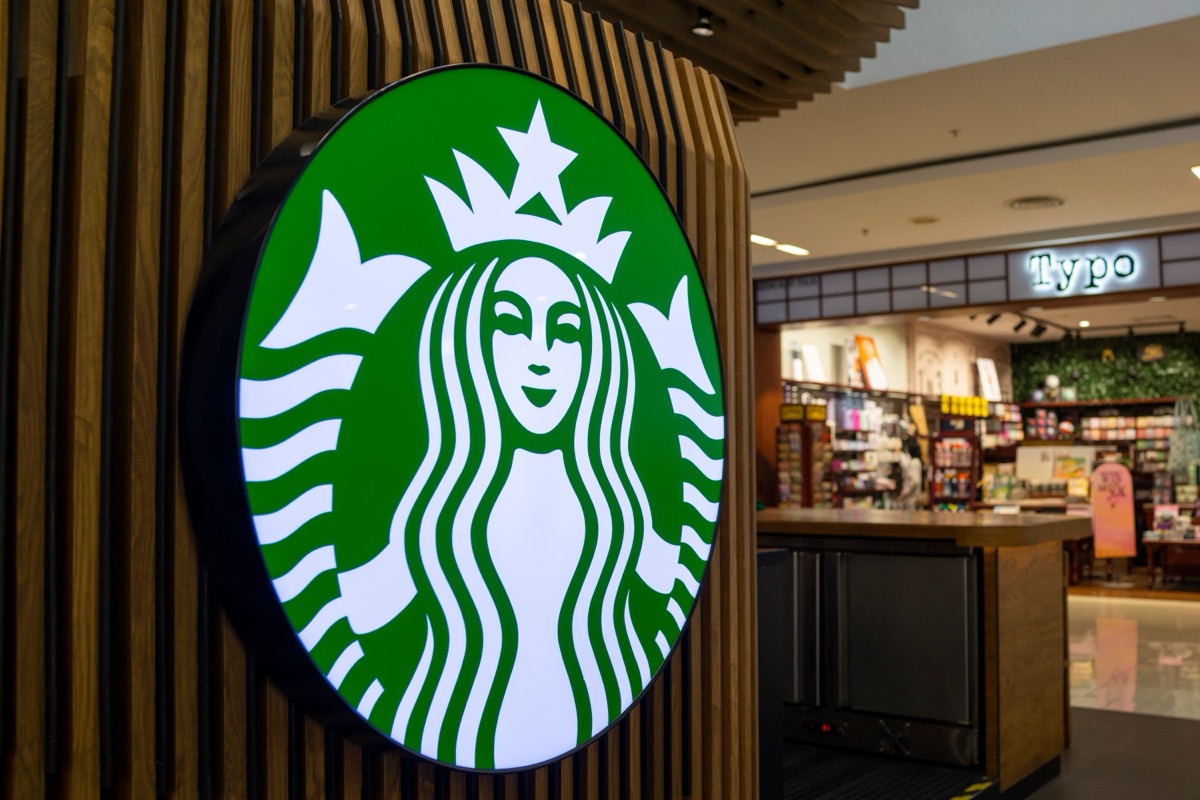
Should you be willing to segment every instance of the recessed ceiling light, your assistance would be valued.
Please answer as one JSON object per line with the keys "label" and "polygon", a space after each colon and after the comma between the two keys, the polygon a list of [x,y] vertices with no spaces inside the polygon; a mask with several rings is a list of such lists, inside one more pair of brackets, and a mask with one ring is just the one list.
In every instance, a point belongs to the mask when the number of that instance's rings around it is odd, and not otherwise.
{"label": "recessed ceiling light", "polygon": [[755,244],[774,247],[778,244],[777,240],[755,234],[750,234],[750,241]]}
{"label": "recessed ceiling light", "polygon": [[1043,307],[1039,306],[1032,306],[1025,309],[1026,313],[1035,313],[1043,311]]}
{"label": "recessed ceiling light", "polygon": [[913,225],[925,225],[934,224],[940,221],[939,217],[931,215],[924,215],[920,216],[916,216],[910,219]]}
{"label": "recessed ceiling light", "polygon": [[1078,325],[1081,328],[1087,328],[1091,325],[1090,321],[1086,320],[1081,320]]}
{"label": "recessed ceiling light", "polygon": [[1200,165],[1195,165],[1190,168],[1191,172],[1198,178],[1200,178]]}
{"label": "recessed ceiling light", "polygon": [[1168,298],[1165,296],[1153,296],[1148,299],[1148,302],[1154,303],[1165,302]]}
{"label": "recessed ceiling light", "polygon": [[931,321],[932,317],[929,315],[921,315],[917,317],[917,321],[926,322]]}
{"label": "recessed ceiling light", "polygon": [[777,244],[775,246],[777,250],[795,256],[806,256],[810,254],[808,250],[804,248],[789,244]]}
{"label": "recessed ceiling light", "polygon": [[1065,204],[1065,200],[1058,197],[1046,195],[1039,195],[1035,196],[1028,196],[1019,198],[1009,201],[1008,207],[1015,210],[1036,210],[1060,207]]}

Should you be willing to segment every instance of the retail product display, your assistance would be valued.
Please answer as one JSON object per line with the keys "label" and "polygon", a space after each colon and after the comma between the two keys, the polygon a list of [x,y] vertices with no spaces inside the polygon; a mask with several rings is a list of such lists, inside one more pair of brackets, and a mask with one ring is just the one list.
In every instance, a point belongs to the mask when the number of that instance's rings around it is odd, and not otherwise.
{"label": "retail product display", "polygon": [[784,403],[780,413],[781,421],[776,432],[776,455],[781,507],[894,508],[900,486],[902,461],[899,410],[904,408],[904,399],[872,396],[859,391],[826,389],[822,390],[808,389],[787,380],[783,386]]}
{"label": "retail product display", "polygon": [[979,445],[980,441],[976,431],[976,422],[974,418],[945,415],[939,421],[938,431],[933,440],[930,485],[930,505],[933,510],[948,511],[969,511],[975,496],[975,489],[979,479],[981,465]]}
{"label": "retail product display", "polygon": [[1022,417],[1020,405],[1005,403],[989,403],[989,413],[982,438],[982,446],[985,451],[1001,450],[1015,446],[1024,440],[1025,434],[1022,425]]}

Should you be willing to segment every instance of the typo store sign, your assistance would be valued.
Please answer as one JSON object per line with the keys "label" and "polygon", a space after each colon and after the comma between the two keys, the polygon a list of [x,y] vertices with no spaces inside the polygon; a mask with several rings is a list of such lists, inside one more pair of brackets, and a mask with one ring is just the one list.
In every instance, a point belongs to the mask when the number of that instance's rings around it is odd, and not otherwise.
{"label": "typo store sign", "polygon": [[215,239],[189,318],[181,377],[181,452],[191,515],[210,573],[247,644],[289,691],[328,723],[369,730],[437,763],[473,770],[525,769],[558,760],[610,729],[651,685],[680,637],[705,577],[718,519],[724,472],[725,413],[716,332],[701,277],[680,223],[650,171],[614,128],[573,95],[531,74],[484,65],[429,71],[328,111],[288,139],[251,178]]}
{"label": "typo store sign", "polygon": [[1043,300],[1056,298],[1152,289],[1160,287],[1160,271],[1157,238],[1148,238],[1059,248],[1041,248],[1008,254],[1009,299],[1014,300]]}

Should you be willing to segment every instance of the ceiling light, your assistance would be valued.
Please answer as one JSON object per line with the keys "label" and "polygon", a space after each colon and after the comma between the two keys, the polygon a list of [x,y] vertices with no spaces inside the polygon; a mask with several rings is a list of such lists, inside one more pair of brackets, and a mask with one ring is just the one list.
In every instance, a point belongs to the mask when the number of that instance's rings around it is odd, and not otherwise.
{"label": "ceiling light", "polygon": [[768,237],[762,236],[755,234],[750,234],[750,241],[755,244],[773,247],[777,245],[777,241]]}
{"label": "ceiling light", "polygon": [[789,244],[779,244],[774,247],[779,251],[796,256],[806,256],[810,254],[808,250],[804,248]]}
{"label": "ceiling light", "polygon": [[1153,296],[1148,299],[1148,302],[1154,303],[1165,302],[1168,298],[1165,296]]}
{"label": "ceiling light", "polygon": [[1200,178],[1200,165],[1195,165],[1190,168],[1191,172],[1198,178]]}
{"label": "ceiling light", "polygon": [[1030,306],[1024,310],[1028,313],[1035,313],[1043,311],[1043,307],[1039,306]]}
{"label": "ceiling light", "polygon": [[697,19],[691,30],[694,35],[705,37],[711,37],[715,32],[712,25],[710,12],[706,9],[701,7],[697,11]]}
{"label": "ceiling light", "polygon": [[937,223],[940,219],[939,217],[931,215],[922,215],[911,218],[911,223],[915,225],[928,225]]}
{"label": "ceiling light", "polygon": [[1046,195],[1036,195],[1023,197],[1012,200],[1007,204],[1010,209],[1017,210],[1037,210],[1060,207],[1065,204],[1065,200],[1058,197]]}
{"label": "ceiling light", "polygon": [[1078,327],[1083,328],[1087,328],[1091,325],[1090,321],[1086,320],[1082,320],[1078,323]]}
{"label": "ceiling light", "polygon": [[922,322],[926,322],[931,321],[932,317],[929,315],[921,315],[917,317],[918,321]]}
{"label": "ceiling light", "polygon": [[1027,320],[1021,318],[1017,324],[1013,328],[1014,333],[1021,331],[1027,324]]}
{"label": "ceiling light", "polygon": [[1002,314],[998,312],[994,313],[987,318],[986,322],[989,326],[995,323]]}
{"label": "ceiling light", "polygon": [[1046,331],[1046,326],[1041,323],[1037,323],[1031,331],[1031,336],[1035,338],[1042,336]]}

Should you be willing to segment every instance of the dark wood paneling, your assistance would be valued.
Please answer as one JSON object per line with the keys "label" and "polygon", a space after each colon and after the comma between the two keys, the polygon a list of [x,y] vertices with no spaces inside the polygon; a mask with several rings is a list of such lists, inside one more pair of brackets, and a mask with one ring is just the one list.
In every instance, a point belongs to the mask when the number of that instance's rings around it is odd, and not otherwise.
{"label": "dark wood paneling", "polygon": [[[4,186],[5,320],[3,485],[8,548],[0,565],[6,588],[2,640],[15,670],[0,676],[0,699],[22,734],[5,738],[0,794],[7,797],[335,798],[512,798],[754,797],[755,787],[752,530],[750,523],[746,185],[723,92],[711,76],[608,20],[556,0],[84,0],[10,5],[0,0],[0,84],[6,87],[0,186]],[[666,673],[618,727],[576,755],[529,773],[492,777],[436,768],[394,749],[363,747],[325,729],[287,698],[256,665],[207,588],[182,497],[174,432],[177,364],[184,320],[208,239],[251,170],[299,122],[336,100],[419,70],[464,59],[493,60],[537,71],[596,105],[646,158],[684,220],[710,292],[727,372],[729,483],[707,588]]]}

